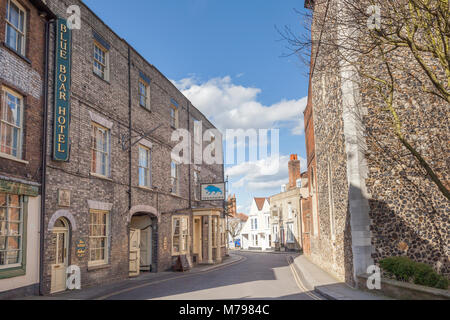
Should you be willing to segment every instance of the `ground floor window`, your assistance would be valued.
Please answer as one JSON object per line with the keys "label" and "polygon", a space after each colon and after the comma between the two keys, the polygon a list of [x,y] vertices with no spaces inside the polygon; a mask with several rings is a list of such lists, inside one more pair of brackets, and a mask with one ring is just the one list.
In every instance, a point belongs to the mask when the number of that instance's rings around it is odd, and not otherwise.
{"label": "ground floor window", "polygon": [[109,229],[109,220],[110,216],[108,211],[90,210],[89,239],[89,265],[100,265],[108,263]]}
{"label": "ground floor window", "polygon": [[258,245],[258,235],[252,235],[253,245],[253,246],[257,247]]}
{"label": "ground floor window", "polygon": [[294,240],[293,223],[288,223],[287,226],[287,242],[289,243],[293,243],[295,239]]}
{"label": "ground floor window", "polygon": [[0,270],[9,268],[18,267],[22,265],[24,253],[23,250],[24,222],[23,205],[23,197],[18,195],[13,195],[4,193],[0,193]]}
{"label": "ground floor window", "polygon": [[188,250],[189,223],[189,217],[185,216],[178,216],[172,218],[172,255],[177,255],[186,254]]}

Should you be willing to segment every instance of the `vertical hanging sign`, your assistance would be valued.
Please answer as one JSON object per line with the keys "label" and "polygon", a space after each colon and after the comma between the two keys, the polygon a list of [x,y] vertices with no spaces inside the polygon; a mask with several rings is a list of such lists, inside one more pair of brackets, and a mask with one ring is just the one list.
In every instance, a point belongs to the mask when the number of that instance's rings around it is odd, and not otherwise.
{"label": "vertical hanging sign", "polygon": [[69,133],[70,111],[70,96],[71,74],[71,31],[67,25],[67,20],[58,17],[56,25],[57,29],[56,34],[55,71],[55,95],[54,118],[53,156],[54,161],[63,161],[65,162],[69,160]]}

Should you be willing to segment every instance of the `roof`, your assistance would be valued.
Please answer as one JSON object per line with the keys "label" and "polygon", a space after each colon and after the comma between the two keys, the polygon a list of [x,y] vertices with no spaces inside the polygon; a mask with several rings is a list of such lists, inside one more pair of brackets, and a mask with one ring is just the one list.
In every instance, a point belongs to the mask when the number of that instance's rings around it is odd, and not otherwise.
{"label": "roof", "polygon": [[241,221],[246,222],[248,219],[249,218],[246,214],[242,213],[237,213],[236,217],[240,219]]}
{"label": "roof", "polygon": [[50,18],[54,19],[58,17],[48,8],[48,7],[43,1],[39,0],[30,0],[31,3],[39,10],[48,14],[49,18]]}
{"label": "roof", "polygon": [[255,201],[258,209],[260,212],[263,209],[265,201],[267,200],[269,203],[269,199],[267,198],[254,198]]}

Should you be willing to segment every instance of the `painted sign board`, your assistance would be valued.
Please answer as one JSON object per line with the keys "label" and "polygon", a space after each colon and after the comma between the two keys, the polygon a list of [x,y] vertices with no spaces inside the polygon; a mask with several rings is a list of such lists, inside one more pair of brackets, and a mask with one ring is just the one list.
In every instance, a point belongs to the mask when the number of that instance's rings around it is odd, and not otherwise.
{"label": "painted sign board", "polygon": [[204,201],[225,200],[225,183],[217,183],[215,184],[202,184],[201,187],[201,200]]}
{"label": "painted sign board", "polygon": [[55,67],[55,79],[54,81],[55,89],[54,121],[53,152],[53,159],[56,161],[61,161],[65,162],[69,161],[69,133],[70,111],[71,68],[71,31],[68,27],[67,20],[58,17],[56,25],[56,36]]}
{"label": "painted sign board", "polygon": [[83,239],[79,239],[76,244],[76,254],[78,258],[80,258],[84,257],[87,251],[87,245],[85,240]]}

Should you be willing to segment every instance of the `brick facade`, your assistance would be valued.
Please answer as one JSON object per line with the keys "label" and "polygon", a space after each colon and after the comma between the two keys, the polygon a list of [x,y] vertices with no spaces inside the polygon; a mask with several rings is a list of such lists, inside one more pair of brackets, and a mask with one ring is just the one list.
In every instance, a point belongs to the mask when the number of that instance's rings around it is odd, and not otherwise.
{"label": "brick facade", "polygon": [[[379,111],[384,102],[379,97],[377,89],[366,80],[355,77],[348,79],[349,72],[339,63],[336,51],[328,50],[323,46],[317,55],[317,46],[313,47],[312,77],[310,95],[313,116],[314,138],[311,138],[306,124],[308,159],[314,153],[317,166],[318,206],[320,231],[319,238],[311,240],[311,259],[325,269],[340,279],[354,285],[355,274],[366,272],[367,265],[378,263],[384,257],[405,255],[417,261],[429,264],[442,274],[449,275],[449,204],[433,183],[418,169],[417,162],[399,142],[390,129],[390,120]],[[434,119],[449,117],[448,107],[436,98],[422,92],[422,84],[426,81],[413,57],[406,51],[396,51],[401,58],[403,68],[410,71],[410,77],[400,73],[393,75],[400,88],[396,107],[403,124],[404,133],[433,165],[438,175],[445,181],[449,180],[447,167],[449,150],[443,141],[448,141],[448,125]],[[325,2],[315,2],[312,30],[316,45],[326,10]],[[386,72],[376,60],[365,56],[360,58],[365,67],[376,77]],[[338,10],[339,1],[331,1],[328,13],[330,22]],[[322,43],[337,37],[334,28],[322,33]],[[305,112],[305,122],[309,121],[307,116],[308,108]]]}
{"label": "brick facade", "polygon": [[[9,46],[6,37],[7,21],[6,23],[7,1],[1,0],[0,6],[0,101],[2,110],[6,109],[5,114],[13,115],[14,111],[7,103],[7,94],[11,93],[20,98],[19,108],[22,109],[18,149],[18,155],[10,154],[6,146],[0,147],[0,206],[6,206],[5,196],[19,196],[22,203],[21,217],[22,225],[21,239],[27,241],[17,241],[22,252],[19,263],[9,268],[5,263],[5,258],[3,250],[0,259],[0,297],[9,298],[22,295],[38,293],[39,273],[39,250],[40,240],[39,233],[41,197],[42,161],[44,110],[46,23],[52,16],[51,12],[39,1],[19,0],[11,3],[24,12],[25,21],[24,26],[25,30],[24,39],[25,50],[21,52]],[[3,222],[0,237],[4,240],[6,236],[14,234],[14,230],[5,230],[6,226]],[[6,128],[3,122],[0,136],[3,143]],[[9,219],[3,215],[0,220]],[[0,250],[15,249],[3,247]],[[11,245],[8,239],[7,246]]]}
{"label": "brick facade", "polygon": [[[45,208],[46,244],[45,248],[44,291],[49,294],[51,287],[51,268],[55,250],[51,221],[56,212],[67,211],[66,219],[70,222],[73,216],[77,228],[71,224],[71,246],[69,264],[81,266],[83,288],[129,277],[129,225],[135,214],[148,215],[152,220],[153,240],[152,271],[165,271],[172,267],[174,260],[172,253],[172,216],[189,216],[189,228],[188,259],[192,260],[193,208],[210,207],[223,208],[223,201],[203,203],[194,199],[194,170],[198,169],[200,183],[224,182],[223,165],[194,165],[180,164],[178,171],[178,183],[179,191],[176,195],[171,192],[171,151],[177,143],[170,140],[173,130],[170,121],[170,109],[173,104],[178,106],[178,128],[188,129],[192,136],[194,129],[194,118],[202,122],[204,131],[215,128],[161,72],[148,62],[126,42],[117,35],[80,1],[48,0],[48,6],[59,16],[67,18],[66,9],[69,5],[76,4],[81,8],[82,25],[80,30],[72,30],[72,75],[70,141],[70,161],[59,163],[51,159],[53,132],[50,128],[46,137],[49,142],[47,153],[47,184]],[[93,267],[88,264],[88,254],[81,258],[77,257],[75,244],[80,239],[89,240],[90,201],[103,203],[110,208],[108,264]],[[110,175],[107,179],[91,173],[91,123],[99,121],[110,126]],[[103,80],[93,72],[94,40],[99,41],[99,36],[102,43],[109,47],[109,80]],[[151,187],[139,186],[139,144],[151,149]],[[143,78],[149,82],[149,110],[139,105],[139,81]],[[71,200],[69,209],[58,206],[58,191],[62,189],[70,190]],[[52,129],[53,109],[49,108],[48,126]],[[54,104],[52,92],[49,96],[49,107]],[[160,125],[157,130],[148,135],[146,134]],[[50,80],[54,77],[53,69],[50,73]],[[50,45],[54,46],[54,34]],[[128,148],[131,139],[131,153]],[[54,65],[53,56],[50,65]]]}

